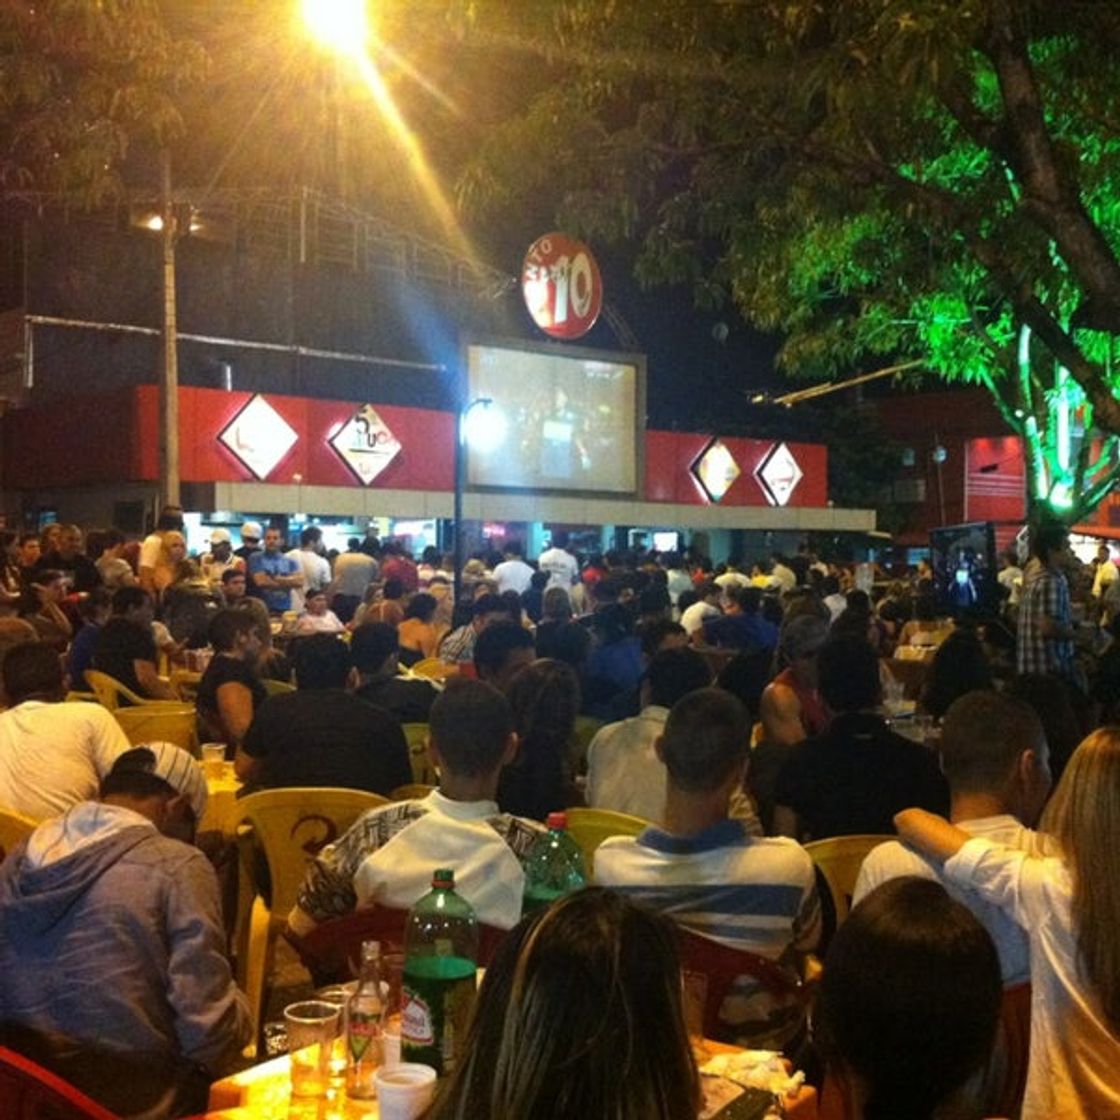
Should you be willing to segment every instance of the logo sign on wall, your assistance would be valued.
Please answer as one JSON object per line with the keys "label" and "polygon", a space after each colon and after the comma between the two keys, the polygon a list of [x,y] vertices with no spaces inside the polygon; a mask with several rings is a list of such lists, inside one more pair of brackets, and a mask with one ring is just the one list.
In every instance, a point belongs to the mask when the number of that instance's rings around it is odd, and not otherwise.
{"label": "logo sign on wall", "polygon": [[602,280],[597,262],[587,246],[563,233],[553,232],[538,238],[530,247],[524,260],[522,271],[522,290],[527,309],[534,322],[542,331],[555,338],[569,340],[579,338],[588,332],[596,322],[602,307]]}
{"label": "logo sign on wall", "polygon": [[393,460],[401,450],[401,445],[371,404],[367,404],[357,411],[330,441],[331,445],[359,480],[366,485],[371,484]]}
{"label": "logo sign on wall", "polygon": [[691,467],[691,471],[710,501],[719,503],[735,481],[741,475],[741,470],[727,446],[719,438],[711,441]]}
{"label": "logo sign on wall", "polygon": [[770,505],[782,506],[786,505],[803,476],[803,472],[792,453],[783,442],[771,448],[754,473]]}
{"label": "logo sign on wall", "polygon": [[218,437],[234,456],[260,480],[264,480],[298,441],[298,434],[262,395],[253,396]]}

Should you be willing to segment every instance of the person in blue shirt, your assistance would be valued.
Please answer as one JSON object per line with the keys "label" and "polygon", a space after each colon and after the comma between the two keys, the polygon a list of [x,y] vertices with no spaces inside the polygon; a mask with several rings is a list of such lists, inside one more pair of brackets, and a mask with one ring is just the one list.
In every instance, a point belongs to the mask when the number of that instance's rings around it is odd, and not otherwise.
{"label": "person in blue shirt", "polygon": [[94,588],[81,602],[78,609],[84,623],[71,644],[67,660],[67,670],[72,688],[79,690],[86,689],[85,670],[92,667],[94,645],[102,627],[111,615],[112,595],[105,587]]}
{"label": "person in blue shirt", "polygon": [[298,563],[283,553],[283,541],[280,530],[270,526],[265,533],[264,550],[250,554],[248,561],[249,574],[270,612],[281,613],[291,609],[291,589],[302,586],[303,576]]}
{"label": "person in blue shirt", "polygon": [[760,613],[762,595],[758,588],[730,586],[724,592],[727,602],[725,613],[721,616],[705,621],[703,627],[703,638],[708,645],[743,650],[755,649],[772,651],[777,647],[778,627]]}

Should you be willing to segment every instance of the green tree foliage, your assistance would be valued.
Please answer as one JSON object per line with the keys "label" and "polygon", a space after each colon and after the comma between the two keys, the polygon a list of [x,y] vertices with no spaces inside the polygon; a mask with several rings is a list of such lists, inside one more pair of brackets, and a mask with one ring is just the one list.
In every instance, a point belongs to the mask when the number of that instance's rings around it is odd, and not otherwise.
{"label": "green tree foliage", "polygon": [[562,220],[590,236],[639,240],[638,275],[646,282],[689,282],[704,305],[732,301],[754,324],[784,332],[781,366],[797,376],[832,378],[867,360],[921,358],[939,378],[984,384],[1025,443],[1034,500],[1077,517],[1101,499],[1117,473],[1120,406],[1111,362],[1120,323],[1120,209],[1117,205],[1120,95],[1113,62],[1120,47],[1120,6],[1088,2],[1027,0],[743,0],[739,2],[543,0],[528,6],[473,0],[452,6],[472,45],[513,47],[542,60],[550,79],[490,140],[461,180],[462,201],[484,213],[550,194]]}
{"label": "green tree foliage", "polygon": [[141,137],[163,143],[179,134],[184,124],[176,101],[188,85],[204,77],[207,57],[196,43],[174,37],[167,28],[160,3],[150,0],[11,0],[0,6],[0,190],[7,194],[24,190],[61,194],[80,203],[97,204],[120,187],[120,168],[131,142]]}

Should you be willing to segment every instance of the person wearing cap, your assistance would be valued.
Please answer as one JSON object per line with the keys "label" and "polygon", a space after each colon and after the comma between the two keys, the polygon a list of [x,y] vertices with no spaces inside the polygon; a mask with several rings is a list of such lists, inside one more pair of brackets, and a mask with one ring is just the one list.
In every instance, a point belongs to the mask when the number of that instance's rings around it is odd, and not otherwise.
{"label": "person wearing cap", "polygon": [[248,1039],[252,1028],[246,1001],[236,987],[225,952],[217,878],[209,861],[192,843],[197,823],[205,811],[207,791],[200,767],[186,752],[171,743],[155,742],[122,753],[102,782],[99,801],[83,801],[45,822],[15,848],[0,869],[0,1018],[17,1048],[34,1056],[111,1110],[132,1117],[163,1117],[205,1108],[207,1086]]}
{"label": "person wearing cap", "polygon": [[260,543],[263,533],[260,523],[253,521],[244,521],[241,527],[240,533],[242,544],[232,554],[239,558],[247,565],[250,556],[260,551]]}
{"label": "person wearing cap", "polygon": [[214,591],[221,591],[224,573],[230,570],[245,571],[245,560],[233,555],[231,537],[227,529],[216,527],[210,533],[210,551],[201,557],[200,564],[202,573]]}

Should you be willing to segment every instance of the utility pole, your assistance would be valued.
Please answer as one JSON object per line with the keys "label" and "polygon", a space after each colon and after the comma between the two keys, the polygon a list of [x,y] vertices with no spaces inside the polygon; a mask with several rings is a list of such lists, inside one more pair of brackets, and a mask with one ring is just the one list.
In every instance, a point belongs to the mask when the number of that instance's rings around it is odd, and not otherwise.
{"label": "utility pole", "polygon": [[169,147],[163,146],[161,156],[161,198],[163,281],[163,354],[159,398],[160,402],[159,455],[161,506],[180,506],[179,414],[177,346],[177,308],[175,262],[175,246],[177,238],[176,218],[171,186],[171,159]]}

